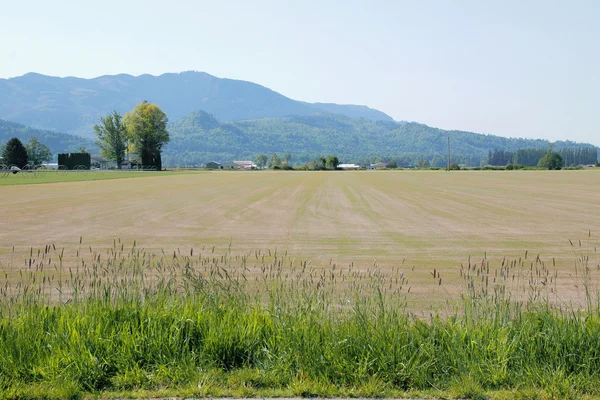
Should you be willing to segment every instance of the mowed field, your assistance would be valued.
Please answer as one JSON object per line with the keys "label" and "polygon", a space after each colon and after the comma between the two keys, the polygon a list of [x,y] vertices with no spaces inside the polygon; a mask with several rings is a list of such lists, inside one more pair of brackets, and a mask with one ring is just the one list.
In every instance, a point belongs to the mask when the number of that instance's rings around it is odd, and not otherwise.
{"label": "mowed field", "polygon": [[354,264],[364,270],[376,265],[384,269],[399,267],[415,282],[429,282],[435,268],[449,286],[459,283],[459,265],[467,264],[469,256],[480,261],[484,256],[498,266],[504,256],[510,259],[538,255],[553,264],[567,280],[575,260],[580,254],[589,255],[592,262],[599,260],[594,249],[600,229],[600,170],[577,171],[352,171],[319,172],[279,171],[230,172],[221,171],[180,174],[160,173],[122,179],[0,186],[0,263],[18,265],[31,250],[51,243],[69,250],[78,248],[81,237],[84,245],[99,249],[112,246],[115,238],[148,249],[170,251],[208,248],[227,249],[239,253],[257,250],[279,250],[318,266]]}

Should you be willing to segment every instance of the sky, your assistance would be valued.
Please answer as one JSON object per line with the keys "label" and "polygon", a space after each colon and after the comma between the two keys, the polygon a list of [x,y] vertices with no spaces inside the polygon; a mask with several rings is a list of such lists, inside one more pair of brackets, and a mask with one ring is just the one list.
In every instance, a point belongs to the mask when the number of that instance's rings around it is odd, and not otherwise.
{"label": "sky", "polygon": [[600,143],[600,0],[412,0],[170,0],[53,0],[4,0],[0,12],[0,78],[10,78],[33,72],[56,76],[93,77],[118,73],[159,75],[166,72],[201,71],[220,77],[253,81],[296,100],[366,105],[383,111],[397,120],[415,121],[445,129],[457,129],[504,136]]}

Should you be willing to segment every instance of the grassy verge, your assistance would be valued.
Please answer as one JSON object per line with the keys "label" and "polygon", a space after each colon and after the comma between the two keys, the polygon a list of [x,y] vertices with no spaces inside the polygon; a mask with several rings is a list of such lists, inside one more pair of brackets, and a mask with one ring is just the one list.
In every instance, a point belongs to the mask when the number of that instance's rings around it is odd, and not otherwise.
{"label": "grassy verge", "polygon": [[20,172],[16,174],[11,173],[0,176],[0,186],[37,184],[65,182],[88,181],[114,179],[140,177],[151,177],[162,176],[172,174],[181,174],[187,172],[179,171],[163,171],[159,172],[153,171],[70,171],[66,172],[60,171],[49,171],[47,172]]}
{"label": "grassy verge", "polygon": [[[3,266],[0,294],[0,398],[156,397],[277,396],[428,396],[466,398],[559,398],[600,397],[600,316],[597,293],[591,280],[594,266],[585,256],[575,261],[587,302],[579,309],[552,302],[549,293],[554,284],[551,269],[540,260],[505,262],[495,268],[485,261],[462,268],[465,290],[463,300],[423,319],[414,317],[405,307],[407,299],[406,278],[398,269],[387,275],[375,268],[366,271],[328,266],[318,268],[275,252],[254,252],[242,255],[216,254],[210,248],[199,253],[150,254],[134,245],[127,250],[116,242],[110,250],[99,252],[81,246],[72,258],[52,244],[29,254],[22,267]],[[515,299],[507,289],[514,280],[526,282],[527,294]]]}

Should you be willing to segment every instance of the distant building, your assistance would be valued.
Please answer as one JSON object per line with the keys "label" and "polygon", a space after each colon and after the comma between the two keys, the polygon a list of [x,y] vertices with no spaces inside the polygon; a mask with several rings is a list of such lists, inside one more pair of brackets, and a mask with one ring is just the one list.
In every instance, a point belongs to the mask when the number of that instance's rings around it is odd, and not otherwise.
{"label": "distant building", "polygon": [[216,162],[212,161],[205,164],[205,168],[210,169],[221,169],[222,165],[221,163]]}
{"label": "distant building", "polygon": [[137,167],[137,163],[133,161],[127,160],[126,160],[121,163],[121,169],[132,169],[135,167]]}
{"label": "distant building", "polygon": [[41,165],[43,168],[50,169],[58,169],[58,163],[42,163]]}
{"label": "distant building", "polygon": [[338,169],[350,170],[351,169],[359,169],[361,168],[360,165],[354,164],[339,164],[338,167]]}
{"label": "distant building", "polygon": [[103,158],[99,156],[91,156],[91,164],[92,168],[96,168],[98,169],[105,170],[109,168],[109,162]]}
{"label": "distant building", "polygon": [[379,162],[379,163],[370,164],[369,169],[382,169],[387,167],[387,164],[383,162]]}
{"label": "distant building", "polygon": [[254,169],[258,168],[256,167],[258,166],[251,161],[233,161],[233,163],[238,165],[242,167],[247,170]]}
{"label": "distant building", "polygon": [[237,164],[234,162],[228,162],[223,164],[222,164],[219,169],[230,170],[242,170],[245,168],[241,165]]}

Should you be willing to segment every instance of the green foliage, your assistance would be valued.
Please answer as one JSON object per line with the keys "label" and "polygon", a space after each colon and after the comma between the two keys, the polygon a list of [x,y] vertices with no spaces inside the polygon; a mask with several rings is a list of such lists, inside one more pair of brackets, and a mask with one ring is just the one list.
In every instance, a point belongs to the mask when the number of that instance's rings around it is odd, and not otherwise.
{"label": "green foliage", "polygon": [[331,155],[327,157],[326,163],[325,165],[326,169],[333,170],[337,169],[337,168],[340,163],[338,157],[334,155]]}
{"label": "green foliage", "polygon": [[88,153],[69,153],[67,154],[58,154],[58,160],[59,168],[63,168],[69,170],[81,169],[88,170],[91,168],[91,155]]}
{"label": "green foliage", "polygon": [[507,169],[505,170],[520,170],[525,168],[525,166],[521,164],[515,164],[509,163],[511,164],[507,164],[505,168]]}
{"label": "green foliage", "polygon": [[45,162],[49,162],[52,159],[50,149],[44,144],[40,143],[36,136],[31,136],[28,142],[25,146],[28,154],[29,163],[36,166],[41,164]]}
{"label": "green foliage", "polygon": [[418,160],[416,164],[417,168],[421,169],[425,169],[429,168],[429,162],[426,160]]}
{"label": "green foliage", "polygon": [[461,169],[459,165],[455,162],[454,162],[450,164],[449,169],[450,170],[459,170]]}
{"label": "green foliage", "polygon": [[[73,264],[81,267],[77,274],[61,259],[62,250],[48,246],[33,254],[15,276],[17,281],[7,281],[0,295],[0,398],[38,397],[51,392],[54,396],[101,397],[101,391],[146,390],[196,390],[184,397],[210,397],[222,391],[250,396],[269,389],[300,396],[382,396],[389,392],[438,389],[460,398],[483,399],[488,391],[507,389],[547,393],[549,398],[576,398],[597,394],[600,381],[600,319],[597,300],[593,294],[586,310],[555,308],[545,300],[516,301],[502,289],[510,274],[530,271],[529,261],[507,265],[496,275],[489,265],[471,266],[464,273],[466,287],[461,310],[441,310],[443,317],[417,318],[405,309],[406,291],[393,277],[378,269],[369,274],[356,274],[342,270],[314,285],[314,270],[293,266],[289,273],[277,269],[295,262],[287,255],[272,256],[252,264],[248,258],[232,254],[198,256],[148,252],[134,247],[120,251],[115,242],[112,251],[79,253]],[[334,291],[335,279],[345,282],[351,291]],[[246,279],[244,273],[259,273],[257,279]],[[546,269],[541,261],[534,268]]]}
{"label": "green foliage", "polygon": [[547,147],[544,148],[528,149],[525,148],[517,149],[513,157],[513,163],[517,164],[521,164],[525,166],[537,166],[540,160],[547,152]]}
{"label": "green foliage", "polygon": [[281,161],[278,155],[274,153],[269,160],[267,166],[272,169],[276,168],[279,169],[281,165]]}
{"label": "green foliage", "polygon": [[[164,148],[174,165],[200,163],[216,160],[253,159],[260,154],[282,154],[291,150],[296,164],[309,163],[321,154],[335,154],[345,162],[371,164],[377,157],[381,160],[397,160],[398,165],[404,167],[415,166],[418,161],[427,161],[429,166],[445,168],[447,164],[447,136],[452,135],[452,148],[453,160],[462,165],[479,166],[488,159],[490,148],[504,149],[508,152],[515,152],[519,149],[538,148],[543,153],[530,165],[535,165],[550,145],[549,141],[509,138],[458,131],[447,131],[415,123],[373,121],[329,114],[273,118],[223,123],[212,122],[205,125],[206,116],[194,114],[174,122],[170,127],[172,141]],[[596,147],[572,142],[556,142],[556,148],[588,148],[590,153],[597,151]],[[518,160],[512,162],[526,164]]]}
{"label": "green foliage", "polygon": [[101,118],[100,119],[100,125],[94,125],[94,131],[98,139],[96,143],[101,149],[101,155],[110,161],[114,161],[120,170],[121,165],[125,158],[128,142],[128,136],[121,116],[117,111],[113,111],[113,113]]}
{"label": "green foliage", "polygon": [[140,103],[130,112],[125,115],[124,120],[125,126],[131,143],[133,147],[133,152],[138,155],[140,161],[143,166],[151,166],[161,171],[162,165],[161,154],[163,145],[169,142],[170,136],[167,127],[168,119],[165,113],[156,105],[145,101]]}
{"label": "green foliage", "polygon": [[267,164],[267,160],[268,160],[267,156],[264,154],[259,154],[255,159],[254,163],[256,164],[259,169],[263,169]]}
{"label": "green foliage", "polygon": [[26,148],[18,138],[11,138],[4,147],[4,150],[2,154],[2,164],[9,166],[16,166],[20,168],[26,167],[24,166],[28,164],[28,156]]}
{"label": "green foliage", "polygon": [[[515,152],[499,150],[490,151],[488,155],[487,163],[496,166],[504,166],[512,163],[530,166],[537,166],[541,158],[548,152],[543,149],[519,149]],[[598,149],[594,147],[563,147],[558,152],[564,160],[564,166],[572,166],[593,164],[597,161],[598,155]]]}
{"label": "green foliage", "polygon": [[561,155],[557,152],[549,151],[539,160],[537,166],[543,168],[550,170],[560,170],[563,166],[563,160]]}
{"label": "green foliage", "polygon": [[0,144],[5,143],[12,137],[19,138],[23,143],[35,137],[42,143],[46,144],[52,154],[57,154],[63,152],[76,152],[82,145],[94,152],[100,151],[91,140],[80,137],[52,131],[36,129],[19,124],[0,120]]}
{"label": "green foliage", "polygon": [[598,157],[598,149],[594,148],[589,148],[585,147],[581,148],[576,148],[571,147],[567,148],[563,148],[558,151],[563,159],[563,166],[573,166],[593,164],[597,163]]}
{"label": "green foliage", "polygon": [[487,164],[495,166],[504,166],[512,162],[515,153],[510,151],[498,150],[494,150],[493,152],[490,150],[488,155]]}

